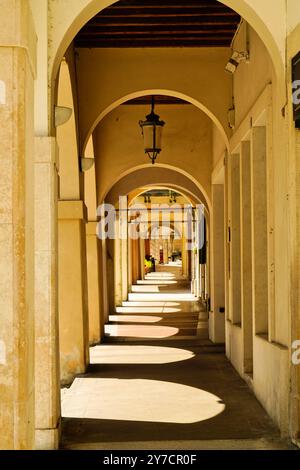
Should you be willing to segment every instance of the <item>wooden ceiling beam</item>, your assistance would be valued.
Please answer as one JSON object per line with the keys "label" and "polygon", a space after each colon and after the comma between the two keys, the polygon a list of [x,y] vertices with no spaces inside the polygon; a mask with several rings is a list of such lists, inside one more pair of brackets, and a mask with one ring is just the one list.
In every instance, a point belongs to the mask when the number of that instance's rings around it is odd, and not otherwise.
{"label": "wooden ceiling beam", "polygon": [[[236,29],[236,24],[218,25],[200,25],[202,26],[180,24],[171,26],[167,25],[158,25],[149,27],[148,25],[131,26],[127,26],[124,32],[133,34],[140,33],[147,33],[151,32],[156,31],[163,33],[171,33],[174,31],[180,32],[189,31],[193,31],[201,33],[203,32],[212,33],[234,33]],[[87,35],[111,33],[112,34],[120,32],[120,26],[115,26],[111,27],[107,26],[98,25],[96,26],[87,26],[81,30],[80,35]]]}
{"label": "wooden ceiling beam", "polygon": [[164,47],[209,47],[230,47],[231,40],[211,40],[193,39],[195,40],[181,39],[177,40],[173,39],[161,39],[158,41],[151,39],[143,39],[142,44],[134,40],[103,40],[94,42],[90,40],[85,41],[83,40],[77,40],[75,44],[76,48],[138,48],[145,47],[143,48]]}
{"label": "wooden ceiling beam", "polygon": [[[184,105],[190,105],[190,103],[186,101],[176,97],[159,95],[155,95],[155,104],[158,105],[166,105],[164,104],[171,105],[177,104]],[[143,96],[128,101],[122,104],[125,105],[151,105],[152,96]]]}
{"label": "wooden ceiling beam", "polygon": [[197,38],[218,39],[219,38],[223,39],[228,39],[232,38],[232,34],[230,32],[218,33],[214,31],[210,32],[186,31],[167,31],[163,32],[159,31],[150,31],[133,33],[122,31],[96,33],[81,34],[81,38],[84,40],[91,39],[91,40],[114,39],[126,39],[130,37],[134,40],[144,39],[147,38],[151,39],[164,38],[169,37],[173,39],[188,38],[188,39]]}
{"label": "wooden ceiling beam", "polygon": [[221,19],[215,17],[203,18],[194,19],[189,17],[185,18],[178,17],[170,20],[166,21],[160,18],[150,18],[144,19],[140,21],[138,19],[129,17],[124,21],[120,19],[109,20],[105,18],[100,18],[100,17],[87,25],[89,26],[96,26],[101,25],[109,27],[121,27],[125,28],[128,26],[139,26],[143,25],[148,26],[157,26],[162,25],[175,26],[179,25],[194,26],[200,26],[204,25],[208,26],[223,25],[235,25],[236,27],[239,20],[239,16],[235,20],[232,18],[227,18],[225,17]]}
{"label": "wooden ceiling beam", "polygon": [[238,14],[226,6],[215,0],[121,0],[100,12],[84,26],[75,39],[75,46],[80,47],[210,47],[226,47],[230,45],[240,19]]}
{"label": "wooden ceiling beam", "polygon": [[110,9],[130,8],[137,8],[135,7],[144,8],[167,8],[190,7],[201,8],[210,7],[218,9],[223,8],[229,9],[230,8],[221,3],[218,3],[214,0],[143,0],[141,3],[141,0],[121,0],[108,7]]}
{"label": "wooden ceiling beam", "polygon": [[114,12],[116,13],[103,11],[103,14],[96,17],[97,18],[135,18],[141,18],[139,19],[148,18],[171,18],[180,16],[181,18],[188,17],[223,17],[236,18],[236,13],[231,11],[220,11],[216,12],[208,11],[201,11],[201,12],[190,9],[183,9],[181,10],[171,10],[173,11],[166,10],[160,11],[156,10],[144,12],[141,10],[136,10],[132,12],[125,10]]}

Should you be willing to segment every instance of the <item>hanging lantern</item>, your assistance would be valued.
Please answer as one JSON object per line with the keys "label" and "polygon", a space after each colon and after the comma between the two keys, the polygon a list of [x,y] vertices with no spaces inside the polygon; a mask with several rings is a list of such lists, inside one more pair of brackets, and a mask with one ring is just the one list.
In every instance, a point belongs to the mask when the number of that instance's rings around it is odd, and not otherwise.
{"label": "hanging lantern", "polygon": [[161,150],[162,129],[166,122],[160,120],[159,116],[155,114],[154,109],[155,101],[153,95],[152,97],[151,113],[146,116],[146,121],[140,121],[139,123],[141,127],[144,140],[144,145],[145,153],[148,155],[152,162],[153,165],[157,157]]}

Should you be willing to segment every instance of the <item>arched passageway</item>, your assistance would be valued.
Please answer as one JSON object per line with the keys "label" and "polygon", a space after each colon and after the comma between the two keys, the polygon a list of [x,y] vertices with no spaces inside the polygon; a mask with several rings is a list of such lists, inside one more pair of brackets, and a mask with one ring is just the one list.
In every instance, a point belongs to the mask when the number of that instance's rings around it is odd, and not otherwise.
{"label": "arched passageway", "polygon": [[[263,337],[270,344],[275,337],[282,346],[287,342],[287,322],[283,322],[277,309],[273,310],[276,299],[273,273],[267,273],[276,245],[267,228],[273,221],[267,206],[273,205],[277,195],[266,188],[273,188],[272,177],[272,162],[276,162],[276,155],[269,152],[266,145],[280,120],[271,117],[270,102],[280,100],[280,68],[278,52],[269,37],[263,45],[256,32],[244,21],[232,36],[236,48],[251,54],[251,62],[241,64],[234,80],[223,72],[228,58],[228,47],[211,49],[198,48],[199,63],[206,64],[205,69],[197,64],[194,50],[187,48],[180,59],[185,67],[185,74],[179,73],[177,48],[150,47],[145,55],[135,46],[108,49],[97,42],[97,33],[92,20],[75,38],[77,93],[79,112],[78,147],[80,153],[94,159],[93,180],[95,197],[94,208],[104,203],[114,205],[114,240],[105,238],[94,243],[94,252],[99,256],[98,275],[100,285],[97,295],[101,301],[101,321],[94,321],[97,310],[89,318],[96,327],[96,334],[89,337],[90,344],[101,339],[113,341],[136,339],[150,340],[161,338],[199,336],[215,344],[225,343],[227,356],[242,377],[253,384],[255,392],[275,421],[283,429],[288,409],[283,407],[278,414],[267,392],[269,385],[261,386],[257,358],[263,356],[269,371],[274,366],[275,354],[268,364],[268,345],[260,343]],[[180,190],[194,200],[193,204],[203,203],[205,216],[204,247],[199,246],[199,239],[185,251],[181,250],[181,266],[173,266],[170,233],[158,243],[146,239],[129,241],[130,224],[137,224],[139,233],[148,225],[130,213],[130,206],[137,197],[136,191],[140,188],[150,190],[159,185],[170,190]],[[140,149],[132,129],[146,112],[150,94],[164,99],[156,107],[168,124],[164,133],[164,149],[155,166],[140,163]],[[144,309],[153,317],[152,308],[173,309],[167,306],[157,307],[152,304],[172,300],[179,302],[184,315],[169,325],[163,321],[162,326],[146,323],[131,314]],[[246,69],[258,67],[263,56],[264,60],[261,75],[257,75],[253,94],[244,95],[242,90]],[[200,321],[196,324],[195,317],[186,317],[184,303],[190,301],[189,295],[197,302]],[[122,5],[117,4],[114,10],[104,10],[104,19],[110,29],[110,15],[116,16]],[[81,343],[81,349],[87,344],[82,331],[71,337],[74,345]],[[266,382],[277,388],[275,376],[270,372]],[[91,217],[91,228],[99,222],[94,211]],[[68,360],[76,361],[74,348],[69,350]],[[196,219],[192,219],[191,226],[200,237]],[[288,359],[285,348],[280,352],[282,363]],[[187,234],[181,241],[182,247],[191,241]],[[93,138],[93,156],[86,147]],[[67,368],[66,382],[75,374]],[[146,263],[155,264],[156,274],[146,271],[153,269]],[[66,57],[72,65],[72,56],[69,51]],[[159,67],[161,74],[150,73]],[[238,27],[238,17],[231,13]],[[79,318],[84,319],[84,306]],[[270,79],[273,87],[266,85]],[[280,391],[285,394],[283,383]],[[235,104],[232,100],[232,84]],[[97,21],[102,21],[100,12]],[[193,75],[194,80],[185,80]],[[63,296],[69,297],[66,289]],[[85,360],[80,367],[85,368]]]}
{"label": "arched passageway", "polygon": [[[0,266],[5,273],[0,282],[0,302],[5,311],[0,324],[0,366],[4,378],[0,390],[3,406],[3,448],[27,449],[82,448],[104,448],[114,443],[139,447],[138,440],[151,442],[153,434],[170,449],[196,439],[198,448],[222,448],[242,437],[242,448],[257,447],[263,438],[267,448],[287,447],[282,437],[299,442],[299,375],[297,345],[299,331],[298,282],[299,277],[298,180],[299,145],[290,93],[292,58],[298,53],[300,13],[295,2],[278,1],[271,9],[259,0],[197,0],[185,1],[153,0],[53,0],[49,2],[3,0],[0,30],[0,100],[3,170],[0,183]],[[161,151],[154,166],[148,162],[138,124],[149,112],[152,95],[157,100],[155,109],[165,122]],[[112,212],[112,237],[103,236],[104,203]],[[154,224],[149,214],[157,197],[162,206]],[[135,240],[131,232],[146,235]],[[79,407],[76,396],[85,396]]]}
{"label": "arched passageway", "polygon": [[[126,188],[129,193],[122,197],[114,186],[106,196],[106,201],[114,202],[117,212],[113,219],[114,237],[106,239],[107,258],[113,260],[103,269],[107,272],[108,291],[112,292],[104,339],[90,350],[90,365],[87,373],[75,379],[70,388],[62,389],[62,448],[67,449],[104,449],[115,445],[119,448],[144,448],[145,443],[156,449],[187,445],[191,440],[194,448],[222,448],[222,443],[227,439],[232,443],[239,438],[239,448],[253,448],[264,436],[266,448],[285,448],[274,425],[255,399],[241,384],[241,380],[224,361],[222,345],[214,345],[209,341],[208,314],[205,303],[206,295],[205,277],[206,264],[201,265],[203,272],[196,269],[201,257],[195,242],[190,247],[184,235],[187,230],[184,210],[177,214],[176,210],[194,206],[192,200],[184,195],[185,189],[177,190],[172,177],[173,189],[156,181],[156,185],[148,183],[146,187],[132,187],[131,181],[141,181],[137,176],[140,170],[135,170],[135,179],[129,174],[116,182],[115,186]],[[151,219],[148,212],[159,207],[161,211]],[[141,237],[130,237],[132,224]],[[180,252],[174,244],[176,231]],[[244,421],[254,423],[245,430]],[[226,388],[229,380],[232,387]]]}

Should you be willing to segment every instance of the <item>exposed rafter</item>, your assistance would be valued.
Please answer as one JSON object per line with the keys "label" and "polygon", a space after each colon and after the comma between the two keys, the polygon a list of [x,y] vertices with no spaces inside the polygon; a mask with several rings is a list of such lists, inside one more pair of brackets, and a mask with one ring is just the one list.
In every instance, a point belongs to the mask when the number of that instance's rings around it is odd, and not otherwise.
{"label": "exposed rafter", "polygon": [[229,47],[238,25],[240,18],[238,14],[216,0],[160,0],[121,0],[102,11],[89,21],[76,36],[75,43],[77,47],[204,47]]}

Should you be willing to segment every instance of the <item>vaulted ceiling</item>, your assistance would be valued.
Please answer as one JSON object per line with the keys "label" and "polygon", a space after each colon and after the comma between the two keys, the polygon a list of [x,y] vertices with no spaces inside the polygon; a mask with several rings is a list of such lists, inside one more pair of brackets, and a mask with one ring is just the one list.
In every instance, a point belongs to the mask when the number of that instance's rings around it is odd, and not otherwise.
{"label": "vaulted ceiling", "polygon": [[143,47],[230,47],[241,17],[235,12],[216,0],[121,0],[111,6],[103,10],[88,22],[81,30],[75,38],[75,47],[96,48]]}

